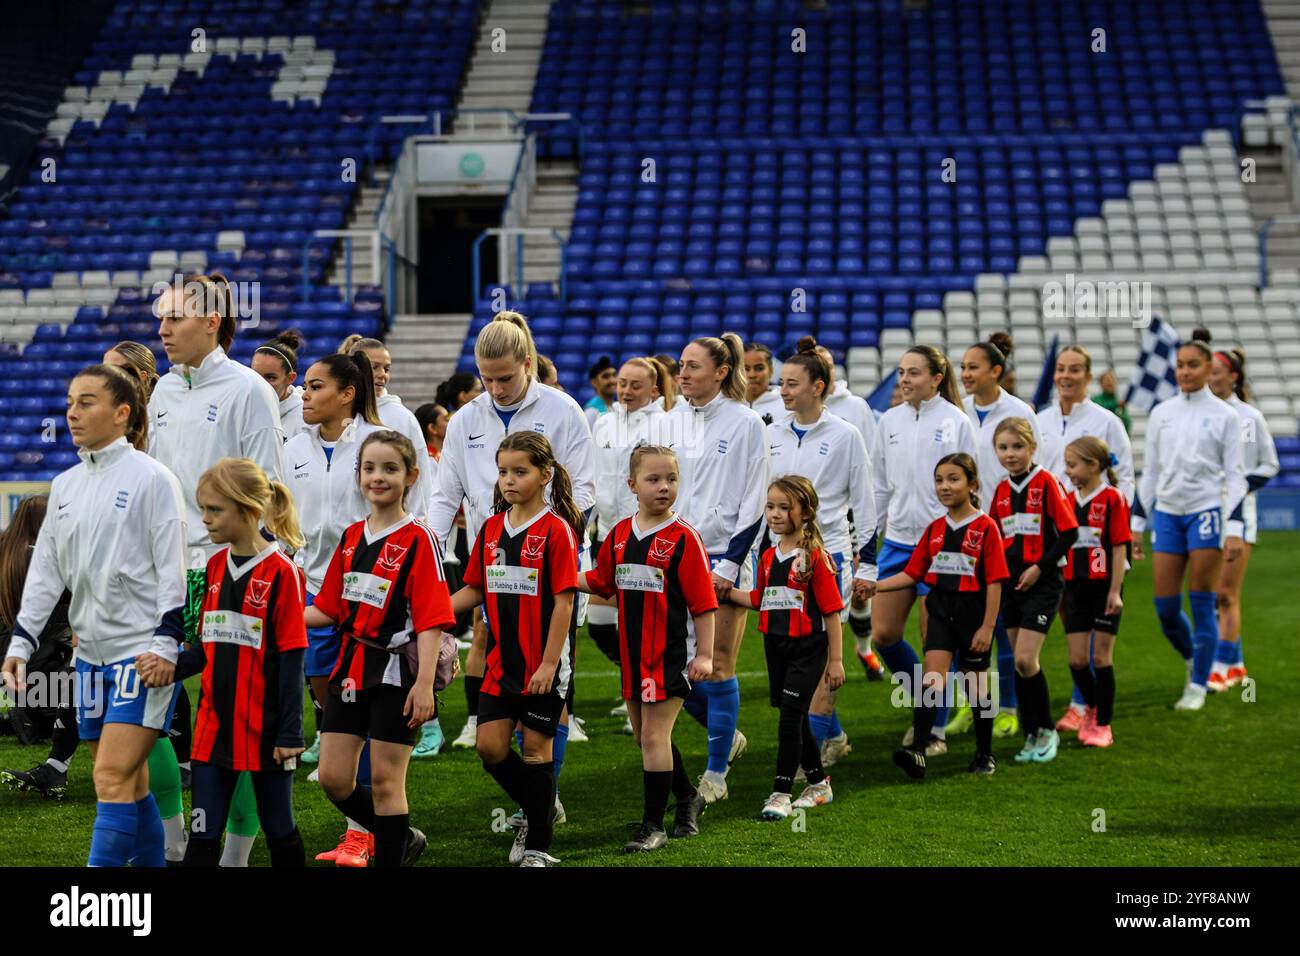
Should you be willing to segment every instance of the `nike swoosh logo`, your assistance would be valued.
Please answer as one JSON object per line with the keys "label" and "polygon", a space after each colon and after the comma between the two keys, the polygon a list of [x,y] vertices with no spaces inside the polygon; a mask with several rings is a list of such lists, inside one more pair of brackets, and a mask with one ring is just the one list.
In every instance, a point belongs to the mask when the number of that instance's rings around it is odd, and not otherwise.
{"label": "nike swoosh logo", "polygon": [[481,433],[478,435],[472,435],[468,436],[468,441],[473,441],[483,437],[486,433]]}
{"label": "nike swoosh logo", "polygon": [[167,411],[162,411],[157,414],[157,419],[161,419],[170,413]]}
{"label": "nike swoosh logo", "polygon": [[306,466],[310,462],[306,462],[294,465],[294,470],[298,470]]}
{"label": "nike swoosh logo", "polygon": [[714,736],[708,737],[708,741],[711,742],[722,739],[722,735],[717,735],[719,736]]}
{"label": "nike swoosh logo", "polygon": [[66,504],[61,504],[57,506],[57,510],[61,510],[60,511],[69,506],[70,503],[64,503]]}

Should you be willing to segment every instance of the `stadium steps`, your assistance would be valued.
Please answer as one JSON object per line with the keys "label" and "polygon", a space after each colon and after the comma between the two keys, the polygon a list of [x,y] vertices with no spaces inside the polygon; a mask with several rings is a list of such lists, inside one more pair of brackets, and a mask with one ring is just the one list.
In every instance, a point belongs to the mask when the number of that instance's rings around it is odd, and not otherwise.
{"label": "stadium steps", "polygon": [[[530,199],[525,225],[531,228],[545,228],[557,230],[567,241],[570,234],[572,222],[578,199],[577,168],[576,161],[539,161],[536,188]],[[524,247],[524,278],[526,283],[558,283],[561,261],[559,246],[548,237],[526,236]]]}
{"label": "stadium steps", "polygon": [[404,404],[413,412],[422,404],[433,401],[437,386],[454,372],[471,319],[471,314],[399,314],[385,338],[393,358],[393,370],[388,389],[402,398]]}
{"label": "stadium steps", "polygon": [[[1242,153],[1256,159],[1256,182],[1245,184],[1245,190],[1256,226],[1261,226],[1273,217],[1294,215],[1299,212],[1283,164],[1282,149],[1275,147],[1254,147]],[[1268,241],[1268,262],[1270,270],[1283,269],[1300,269],[1300,224],[1280,223],[1270,229]]]}
{"label": "stadium steps", "polygon": [[[346,229],[375,229],[375,217],[391,176],[391,169],[387,166],[379,166],[375,169],[376,185],[365,184],[356,192],[348,218]],[[373,240],[358,237],[353,239],[352,249],[353,261],[353,291],[355,296],[358,285],[365,284],[382,285],[382,276],[370,276],[368,265],[372,251]],[[341,289],[345,288],[347,279],[345,243],[341,239],[336,241],[328,276],[328,284]]]}
{"label": "stadium steps", "polygon": [[[550,4],[539,0],[491,0],[485,6],[478,38],[458,104],[459,109],[509,109],[520,115],[528,112],[547,29],[547,20]],[[493,50],[494,33],[503,29],[504,51]]]}
{"label": "stadium steps", "polygon": [[1288,93],[1293,100],[1300,100],[1300,0],[1262,0],[1261,4],[1267,23]]}

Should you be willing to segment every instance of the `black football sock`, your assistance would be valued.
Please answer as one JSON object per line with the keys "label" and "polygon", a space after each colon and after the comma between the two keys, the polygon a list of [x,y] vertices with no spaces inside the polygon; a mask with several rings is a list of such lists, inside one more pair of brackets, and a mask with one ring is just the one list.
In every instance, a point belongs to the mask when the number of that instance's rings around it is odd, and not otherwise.
{"label": "black football sock", "polygon": [[1109,666],[1096,666],[1097,708],[1097,726],[1109,726],[1113,717],[1113,711],[1116,689],[1113,665]]}
{"label": "black football sock", "polygon": [[1021,729],[1026,736],[1037,733],[1039,716],[1036,712],[1037,702],[1037,697],[1032,688],[1032,678],[1026,678],[1017,671],[1015,675],[1015,683]]}
{"label": "black football sock", "polygon": [[267,837],[267,844],[271,859],[272,867],[300,868],[305,866],[305,849],[299,832],[297,827],[287,835],[277,838]]}
{"label": "black football sock", "polygon": [[332,800],[335,806],[348,818],[354,821],[368,831],[373,833],[375,817],[371,787],[357,784],[351,794],[342,800]]}
{"label": "black football sock", "polygon": [[76,720],[75,707],[69,706],[57,710],[53,728],[49,758],[66,766],[72,760],[80,741]]}
{"label": "black football sock", "polygon": [[993,716],[989,712],[991,708],[974,704],[971,710],[974,721],[974,731],[977,755],[988,755],[992,753]]}
{"label": "black football sock", "polygon": [[548,851],[552,842],[555,795],[554,762],[526,764],[525,799],[521,803],[528,821],[528,831],[525,842],[525,850]]}
{"label": "black football sock", "polygon": [[664,817],[672,784],[673,771],[653,771],[643,770],[644,805],[643,822],[650,823],[662,829],[664,825]]}
{"label": "black football sock", "polygon": [[375,867],[397,867],[401,865],[410,829],[408,812],[403,814],[381,815],[376,814],[373,819],[374,823],[373,830],[375,841]]}
{"label": "black football sock", "polygon": [[526,783],[528,775],[528,767],[512,747],[503,760],[494,764],[484,764],[484,768],[496,781],[510,799],[522,808],[526,798]]}

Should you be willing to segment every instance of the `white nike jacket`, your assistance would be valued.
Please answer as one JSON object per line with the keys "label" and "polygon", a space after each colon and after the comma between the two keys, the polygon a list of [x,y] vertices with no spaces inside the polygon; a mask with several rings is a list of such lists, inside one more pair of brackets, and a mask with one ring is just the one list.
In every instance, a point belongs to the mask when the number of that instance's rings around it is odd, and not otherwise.
{"label": "white nike jacket", "polygon": [[637,500],[627,484],[631,452],[637,444],[667,444],[671,439],[668,434],[666,412],[652,403],[629,414],[621,403],[615,402],[609,412],[598,417],[593,429],[595,506],[598,523],[597,535],[602,539],[620,520],[637,512]]}
{"label": "white nike jacket", "polygon": [[174,366],[159,380],[150,400],[150,454],[174,473],[184,494],[189,539],[188,568],[202,568],[219,547],[212,543],[203,524],[196,497],[198,479],[221,458],[249,458],[258,464],[270,480],[284,481],[283,450],[284,438],[276,395],[268,383],[253,370],[229,358],[219,346],[196,367]]}
{"label": "white nike jacket", "polygon": [[821,417],[806,429],[801,440],[796,432],[793,417],[767,426],[770,461],[770,480],[786,475],[800,475],[811,480],[819,499],[818,519],[827,553],[849,556],[854,549],[854,534],[848,517],[851,509],[857,527],[865,530],[857,536],[857,550],[861,559],[856,577],[865,580],[876,580],[874,530],[877,526],[870,464],[865,446],[857,429],[835,414],[824,409]]}
{"label": "white nike jacket", "polygon": [[[1040,461],[1043,451],[1043,441],[1037,417],[1032,407],[1022,400],[1000,388],[997,400],[985,410],[984,421],[980,422],[973,395],[967,395],[963,401],[964,408],[975,429],[979,452],[977,459],[981,488],[986,493],[981,496],[981,504],[987,513],[992,504],[992,492],[1009,473],[1001,466],[995,450],[994,435],[998,423],[1009,417],[1021,417],[1029,420],[1037,448],[1034,459]],[[1067,480],[1063,487],[1071,487]]]}
{"label": "white nike jacket", "polygon": [[416,455],[419,477],[407,496],[407,510],[422,522],[427,518],[434,487],[435,471],[428,453],[427,440],[413,412],[406,408],[399,397],[384,390],[377,400],[379,416],[385,427],[403,434],[412,442]]}
{"label": "white nike jacket", "polygon": [[1227,538],[1243,536],[1242,503],[1248,489],[1243,463],[1241,420],[1232,406],[1214,396],[1206,385],[1195,393],[1180,393],[1154,406],[1148,420],[1143,471],[1132,511],[1131,529],[1144,532],[1149,514],[1155,509],[1179,517],[1222,506],[1226,498],[1225,530]]}
{"label": "white nike jacket", "polygon": [[1242,424],[1241,441],[1243,465],[1245,475],[1251,494],[1279,473],[1280,464],[1276,445],[1263,415],[1255,406],[1243,401],[1234,394],[1227,401],[1237,414]]}
{"label": "white nike jacket", "polygon": [[[901,545],[914,546],[930,523],[947,512],[935,493],[934,470],[939,460],[946,455],[961,452],[967,453],[978,462],[977,442],[974,428],[964,410],[950,403],[940,395],[936,395],[916,408],[906,402],[891,408],[882,415],[873,456],[875,509],[879,521],[884,521],[884,538]],[[980,502],[992,495],[994,488],[980,483]]]}
{"label": "white nike jacket", "polygon": [[122,661],[150,651],[174,664],[183,635],[181,615],[185,600],[186,506],[178,480],[165,466],[134,448],[123,437],[96,452],[79,451],[81,462],[54,478],[46,518],[40,530],[29,567],[9,655],[28,660],[65,589],[70,591],[69,622],[77,638],[76,658],[97,666]]}
{"label": "white nike jacket", "polygon": [[1055,400],[1037,416],[1043,442],[1036,457],[1039,464],[1056,476],[1065,488],[1072,487],[1064,466],[1064,449],[1071,442],[1083,436],[1098,437],[1105,441],[1115,459],[1113,467],[1116,473],[1118,489],[1131,504],[1135,490],[1135,473],[1132,446],[1122,422],[1117,415],[1089,400],[1076,404],[1068,417],[1062,415],[1059,400]]}
{"label": "white nike jacket", "polygon": [[579,510],[587,513],[595,503],[592,439],[583,410],[568,394],[533,380],[511,418],[508,431],[494,407],[492,396],[485,391],[452,415],[443,444],[437,483],[427,523],[441,542],[446,541],[457,512],[464,501],[467,540],[475,540],[486,518],[492,514],[493,493],[498,476],[495,452],[507,433],[535,431],[547,436],[557,459],[570,474],[574,501]]}
{"label": "white nike jacket", "polygon": [[713,570],[723,578],[735,579],[757,536],[763,516],[769,468],[767,432],[761,418],[752,409],[719,393],[711,402],[699,408],[684,400],[669,412],[674,447],[681,466],[681,480],[676,509],[680,516],[696,529],[709,555],[722,557]]}
{"label": "white nike jacket", "polygon": [[359,419],[352,419],[347,422],[328,460],[319,436],[320,425],[311,425],[285,443],[284,452],[289,479],[287,483],[296,503],[301,528],[307,544],[294,555],[295,563],[302,568],[307,579],[307,588],[313,595],[319,592],[332,557],[347,527],[368,515],[369,506],[359,486],[357,465],[361,444],[367,436],[381,428]]}

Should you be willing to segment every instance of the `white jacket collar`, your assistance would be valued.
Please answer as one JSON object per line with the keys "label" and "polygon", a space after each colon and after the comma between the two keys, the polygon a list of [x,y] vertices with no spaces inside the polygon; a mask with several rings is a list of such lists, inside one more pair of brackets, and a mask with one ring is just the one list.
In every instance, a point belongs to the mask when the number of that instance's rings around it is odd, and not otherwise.
{"label": "white jacket collar", "polygon": [[[360,419],[347,419],[336,443],[349,443],[355,440]],[[321,423],[310,425],[304,425],[304,432],[310,434],[314,442],[319,443],[323,441],[320,436]]]}
{"label": "white jacket collar", "polygon": [[687,402],[688,406],[691,410],[693,414],[698,415],[704,419],[708,420],[716,416],[720,408],[730,401],[727,397],[724,392],[720,391],[715,398],[703,406],[696,406]]}
{"label": "white jacket collar", "polygon": [[88,470],[93,473],[98,473],[111,467],[120,460],[128,455],[133,448],[124,436],[99,449],[93,452],[85,449],[79,449],[78,454],[82,461],[86,463]]}
{"label": "white jacket collar", "polygon": [[279,401],[279,410],[282,417],[289,412],[301,408],[303,404],[301,394],[302,389],[296,386],[292,386],[287,397]]}
{"label": "white jacket collar", "polygon": [[1203,402],[1214,397],[1211,392],[1207,383],[1195,392],[1187,393],[1179,391],[1180,397],[1189,403],[1198,402]]}
{"label": "white jacket collar", "polygon": [[804,431],[805,436],[809,434],[825,425],[834,415],[823,406],[822,413],[816,421],[806,426],[797,424],[796,420],[793,413],[781,422],[782,426],[791,429],[799,428]]}
{"label": "white jacket collar", "polygon": [[215,349],[206,356],[198,366],[173,365],[169,370],[184,379],[188,377],[190,387],[196,387],[218,376],[230,360],[222,347],[218,345]]}
{"label": "white jacket collar", "polygon": [[851,394],[846,382],[842,380],[837,380],[834,388],[831,394],[828,398],[833,397],[841,397],[850,396]]}
{"label": "white jacket collar", "polygon": [[923,400],[915,411],[917,418],[931,413],[940,406],[949,404],[941,393],[936,393],[931,399]]}

